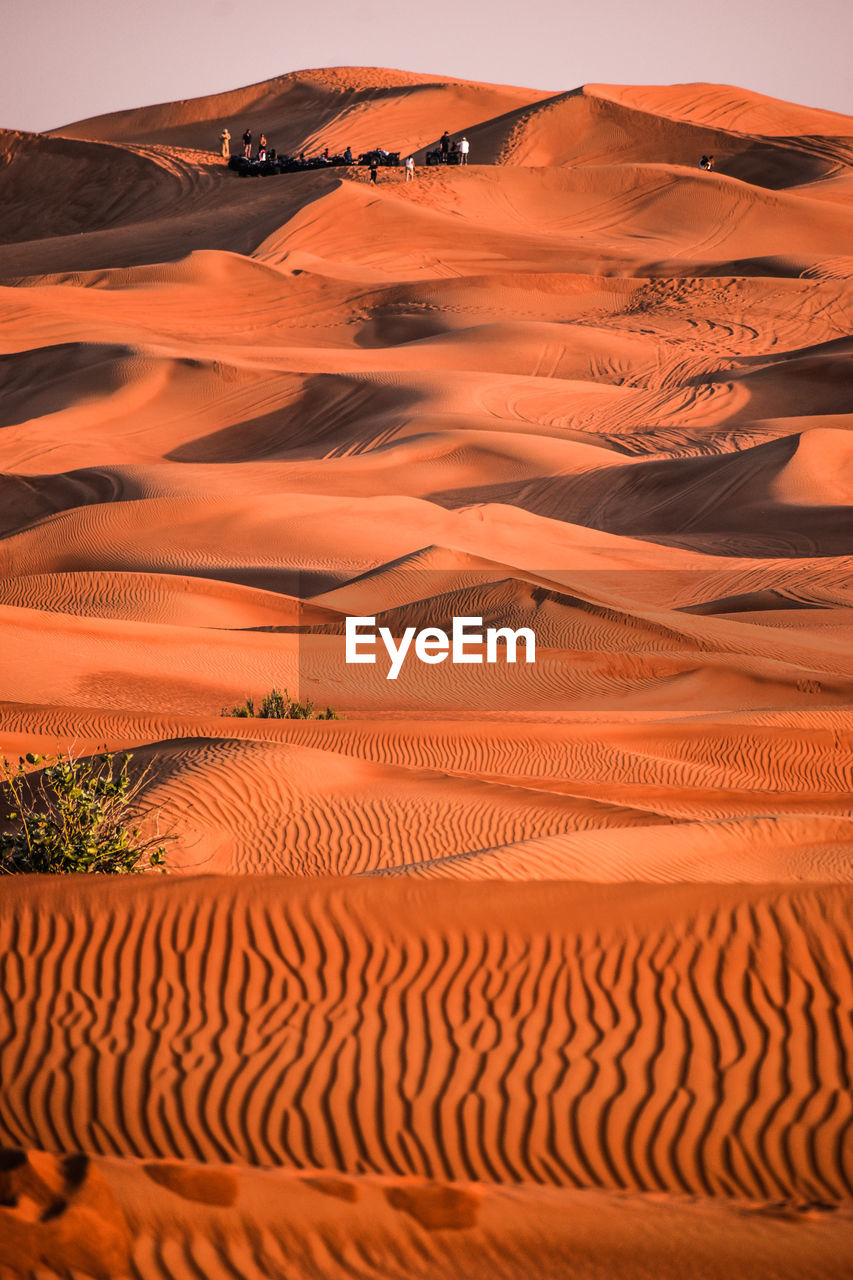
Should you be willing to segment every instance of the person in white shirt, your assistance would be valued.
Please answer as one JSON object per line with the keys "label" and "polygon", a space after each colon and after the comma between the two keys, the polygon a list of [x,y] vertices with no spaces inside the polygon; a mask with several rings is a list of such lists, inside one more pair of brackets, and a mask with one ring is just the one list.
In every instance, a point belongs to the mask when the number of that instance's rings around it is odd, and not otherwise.
{"label": "person in white shirt", "polygon": [[467,137],[463,136],[459,143],[460,157],[460,164],[467,165],[468,161],[469,148],[469,144]]}
{"label": "person in white shirt", "polygon": [[405,161],[405,182],[413,181],[414,177],[415,165],[414,158],[410,154]]}

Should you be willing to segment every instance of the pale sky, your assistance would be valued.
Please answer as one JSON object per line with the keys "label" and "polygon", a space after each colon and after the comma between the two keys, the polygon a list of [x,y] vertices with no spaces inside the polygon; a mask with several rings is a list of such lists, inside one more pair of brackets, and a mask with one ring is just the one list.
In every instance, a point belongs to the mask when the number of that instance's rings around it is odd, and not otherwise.
{"label": "pale sky", "polygon": [[797,103],[853,114],[853,4],[848,0],[676,0],[478,0],[234,0],[4,0],[4,71],[0,81],[0,127],[41,131],[93,115],[232,89],[299,69],[341,65],[380,66],[559,91],[587,83],[660,84],[700,81],[734,84]]}

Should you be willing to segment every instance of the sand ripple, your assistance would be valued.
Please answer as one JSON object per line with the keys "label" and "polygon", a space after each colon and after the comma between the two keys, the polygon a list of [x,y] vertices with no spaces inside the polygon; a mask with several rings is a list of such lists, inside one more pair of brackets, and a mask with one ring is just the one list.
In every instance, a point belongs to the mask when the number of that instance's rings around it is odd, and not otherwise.
{"label": "sand ripple", "polygon": [[507,1183],[522,1182],[837,1202],[851,1195],[849,1057],[851,961],[845,943],[850,896],[842,890],[648,889],[640,896],[577,885],[404,888],[387,883],[305,886],[197,879],[177,893],[171,885],[14,885],[3,896],[3,1137],[7,1144],[135,1157],[231,1161]]}

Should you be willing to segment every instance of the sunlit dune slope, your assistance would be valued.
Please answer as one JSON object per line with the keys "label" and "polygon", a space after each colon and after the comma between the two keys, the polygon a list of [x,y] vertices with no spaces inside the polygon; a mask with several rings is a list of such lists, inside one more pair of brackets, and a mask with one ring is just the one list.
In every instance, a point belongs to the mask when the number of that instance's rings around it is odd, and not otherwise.
{"label": "sunlit dune slope", "polygon": [[655,115],[706,125],[710,124],[742,133],[753,132],[772,137],[823,136],[852,138],[851,116],[820,109],[794,104],[736,86],[699,83],[659,86],[591,85],[587,90],[599,96]]}
{"label": "sunlit dune slope", "polygon": [[[713,887],[452,886],[351,880],[309,886],[283,881],[201,879],[183,884],[16,883],[4,892],[3,1060],[7,1094],[0,1125],[5,1144],[146,1159],[200,1160],[416,1177],[840,1203],[850,1196],[853,1171],[844,1138],[852,1119],[843,1066],[849,1051],[849,1020],[835,1012],[851,996],[845,895],[841,889]],[[89,997],[68,983],[71,972],[94,984]]]}
{"label": "sunlit dune slope", "polygon": [[853,156],[853,128],[848,118],[775,103],[755,96],[752,108],[745,94],[742,109],[736,99],[727,110],[715,111],[714,87],[706,86],[708,96],[700,111],[701,93],[686,102],[696,110],[678,110],[674,89],[668,99],[665,90],[656,91],[622,90],[605,86],[588,86],[525,105],[475,127],[471,137],[475,155],[485,162],[537,166],[613,163],[651,163],[666,155],[669,161],[694,168],[701,152],[713,154],[716,168],[751,184],[773,188],[796,186],[843,175]]}
{"label": "sunlit dune slope", "polygon": [[[145,794],[164,829],[179,828],[182,842],[170,855],[186,869],[277,868],[292,873],[322,875],[345,866],[383,872],[410,858],[409,871],[457,878],[744,881],[850,880],[849,790],[853,782],[853,742],[844,708],[815,706],[815,694],[787,689],[788,711],[721,711],[723,684],[716,682],[716,714],[697,717],[665,691],[633,707],[575,713],[574,724],[557,715],[478,714],[478,733],[469,733],[470,714],[455,720],[353,717],[334,722],[245,720],[174,713],[175,678],[144,681],[126,674],[127,700],[151,710],[5,706],[1,750],[52,750],[65,741],[84,753],[110,747],[135,749],[154,769]],[[553,836],[516,839],[534,812],[550,825]],[[232,701],[260,694],[265,684],[248,670]],[[360,770],[342,766],[338,754],[365,763]],[[279,660],[274,678],[293,676]],[[458,787],[457,780],[490,786]]]}
{"label": "sunlit dune slope", "polygon": [[[553,737],[519,729],[513,741],[483,725],[484,755],[503,759],[502,780],[481,764],[453,759],[448,745],[463,732],[443,730],[442,743],[420,742],[412,762],[387,733],[352,734],[335,726],[322,732],[282,735],[268,725],[254,738],[226,738],[231,729],[220,721],[213,739],[182,738],[143,749],[140,758],[151,761],[156,771],[144,794],[163,827],[178,831],[181,845],[171,857],[183,870],[224,872],[266,869],[301,875],[400,873],[476,880],[593,879],[600,881],[852,881],[853,827],[846,804],[832,795],[833,771],[845,768],[842,751],[825,751],[791,792],[788,774],[778,777],[772,817],[756,782],[772,751],[773,741],[747,729],[736,735],[742,754],[751,756],[754,768],[726,792],[713,790],[701,776],[684,776],[673,761],[663,758],[643,769],[635,731],[614,742],[596,725],[587,726],[586,739],[562,744],[569,778],[536,775],[536,753],[554,749]],[[618,780],[632,768],[643,780],[627,786]],[[726,739],[722,731],[704,747],[710,753]],[[802,754],[808,741],[799,737],[791,754]]]}
{"label": "sunlit dune slope", "polygon": [[378,144],[411,151],[437,139],[444,129],[457,131],[548,95],[545,91],[486,84],[379,68],[343,67],[300,71],[237,90],[181,102],[117,112],[68,125],[53,131],[64,137],[122,142],[142,142],[217,150],[220,129],[229,127],[235,153],[244,129],[251,128],[257,138],[264,131],[279,151],[297,152],[302,149],[365,150]]}
{"label": "sunlit dune slope", "polygon": [[548,834],[666,824],[666,819],[634,809],[475,778],[454,778],[445,773],[363,760],[356,755],[332,750],[329,737],[312,748],[293,743],[182,739],[141,754],[156,762],[153,778],[145,792],[145,802],[161,815],[161,823],[180,831],[180,851],[173,860],[184,870],[211,872],[266,871],[315,876],[377,873],[446,860]]}
{"label": "sunlit dune slope", "polygon": [[[416,1178],[300,1172],[163,1160],[131,1161],[81,1155],[63,1158],[35,1150],[15,1150],[2,1176],[6,1203],[0,1206],[0,1263],[15,1280],[37,1266],[41,1277],[66,1276],[68,1263],[88,1274],[181,1280],[203,1274],[209,1280],[280,1280],[354,1280],[365,1275],[365,1260],[382,1276],[405,1274],[415,1280],[465,1280],[474,1274],[524,1280],[534,1256],[540,1280],[563,1280],[567,1255],[578,1280],[596,1280],[603,1261],[629,1280],[676,1274],[687,1251],[694,1271],[708,1280],[722,1280],[748,1255],[751,1277],[770,1280],[783,1273],[792,1280],[836,1280],[838,1252],[853,1244],[853,1222],[847,1212],[806,1206],[784,1210],[769,1203],[746,1207],[711,1201],[561,1188],[502,1187]],[[32,1221],[30,1205],[49,1215],[45,1221]]]}

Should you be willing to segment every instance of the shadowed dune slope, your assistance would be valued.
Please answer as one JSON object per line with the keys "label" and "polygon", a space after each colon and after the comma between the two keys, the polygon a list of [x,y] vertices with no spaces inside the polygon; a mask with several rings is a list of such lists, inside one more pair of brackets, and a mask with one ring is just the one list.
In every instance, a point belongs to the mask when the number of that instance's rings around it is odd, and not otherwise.
{"label": "shadowed dune slope", "polygon": [[280,221],[288,207],[299,207],[335,180],[328,174],[304,174],[297,183],[254,190],[238,180],[208,153],[184,148],[159,148],[72,140],[0,131],[0,161],[4,166],[4,200],[0,216],[0,278],[16,282],[47,273],[83,271],[169,262],[200,246],[249,254]]}

